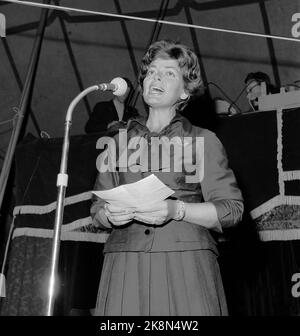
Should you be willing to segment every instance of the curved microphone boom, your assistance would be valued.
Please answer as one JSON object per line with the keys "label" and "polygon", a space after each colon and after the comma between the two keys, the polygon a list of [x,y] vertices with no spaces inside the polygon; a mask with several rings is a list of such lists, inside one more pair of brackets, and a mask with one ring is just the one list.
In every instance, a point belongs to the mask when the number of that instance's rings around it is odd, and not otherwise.
{"label": "curved microphone boom", "polygon": [[103,91],[113,91],[112,93],[117,96],[121,96],[125,94],[128,86],[127,85],[126,81],[122,78],[120,77],[116,77],[118,78],[114,78],[110,83],[105,83],[99,84],[97,85],[100,90]]}
{"label": "curved microphone boom", "polygon": [[65,127],[59,175],[57,175],[57,182],[56,184],[58,188],[57,193],[56,211],[55,215],[54,230],[52,245],[52,251],[51,266],[48,290],[47,317],[53,315],[55,297],[57,293],[57,272],[59,256],[60,243],[61,229],[63,221],[64,207],[65,194],[68,183],[67,167],[69,147],[69,135],[72,122],[72,113],[78,102],[89,93],[98,90],[104,91],[108,90],[112,90],[114,95],[121,96],[125,94],[127,89],[127,83],[123,78],[117,77],[107,84],[107,83],[100,84],[89,87],[76,96],[72,101],[68,108],[65,121]]}

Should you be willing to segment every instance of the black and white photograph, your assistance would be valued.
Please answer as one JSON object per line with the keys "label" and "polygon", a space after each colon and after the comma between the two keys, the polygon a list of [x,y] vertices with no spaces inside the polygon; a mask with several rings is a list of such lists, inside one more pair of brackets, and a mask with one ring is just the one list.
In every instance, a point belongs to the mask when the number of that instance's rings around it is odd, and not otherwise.
{"label": "black and white photograph", "polygon": [[286,0],[0,0],[0,317],[84,317],[93,323],[95,333],[121,334],[172,332],[200,333],[202,317],[296,317],[300,313],[300,0]]}

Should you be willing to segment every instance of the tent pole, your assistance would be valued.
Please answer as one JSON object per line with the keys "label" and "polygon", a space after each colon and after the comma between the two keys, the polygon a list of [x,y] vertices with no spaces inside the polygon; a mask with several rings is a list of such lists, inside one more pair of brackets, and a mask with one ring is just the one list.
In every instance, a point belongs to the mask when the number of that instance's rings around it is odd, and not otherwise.
{"label": "tent pole", "polygon": [[[279,87],[281,86],[280,76],[278,66],[278,64],[274,47],[273,39],[267,38],[266,40],[268,47],[270,58],[271,63],[275,81],[276,86]],[[265,31],[266,34],[271,35],[270,24],[266,8],[265,3],[260,0],[259,5],[262,17],[264,27]]]}
{"label": "tent pole", "polygon": [[[13,129],[8,147],[2,169],[0,177],[0,209],[1,209],[8,179],[15,150],[18,140],[28,105],[30,94],[33,87],[35,76],[40,54],[41,46],[43,39],[46,24],[47,20],[48,9],[42,9],[38,28],[31,55],[26,77],[25,82],[20,101],[18,108],[17,118]],[[44,3],[49,4],[52,0],[45,0]]]}
{"label": "tent pole", "polygon": [[[15,64],[7,42],[5,39],[1,39],[2,42],[9,62],[11,66],[16,81],[21,92],[23,89],[23,84]],[[35,117],[34,113],[31,108],[29,111],[29,115],[31,118],[34,126],[38,135],[40,136],[41,130],[37,121]]]}

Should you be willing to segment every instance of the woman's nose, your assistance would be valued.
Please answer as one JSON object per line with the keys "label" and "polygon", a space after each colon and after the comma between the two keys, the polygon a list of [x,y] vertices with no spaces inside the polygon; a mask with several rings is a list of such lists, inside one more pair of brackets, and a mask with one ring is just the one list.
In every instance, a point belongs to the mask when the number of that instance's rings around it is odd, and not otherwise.
{"label": "woman's nose", "polygon": [[155,75],[155,80],[161,80],[161,72],[157,71]]}

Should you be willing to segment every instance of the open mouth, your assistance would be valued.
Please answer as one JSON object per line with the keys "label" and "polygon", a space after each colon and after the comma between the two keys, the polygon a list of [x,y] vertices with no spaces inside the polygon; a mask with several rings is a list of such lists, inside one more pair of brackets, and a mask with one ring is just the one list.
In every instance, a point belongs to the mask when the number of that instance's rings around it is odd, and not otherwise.
{"label": "open mouth", "polygon": [[160,87],[159,87],[154,86],[150,87],[150,93],[156,94],[160,94],[164,93],[164,90]]}

